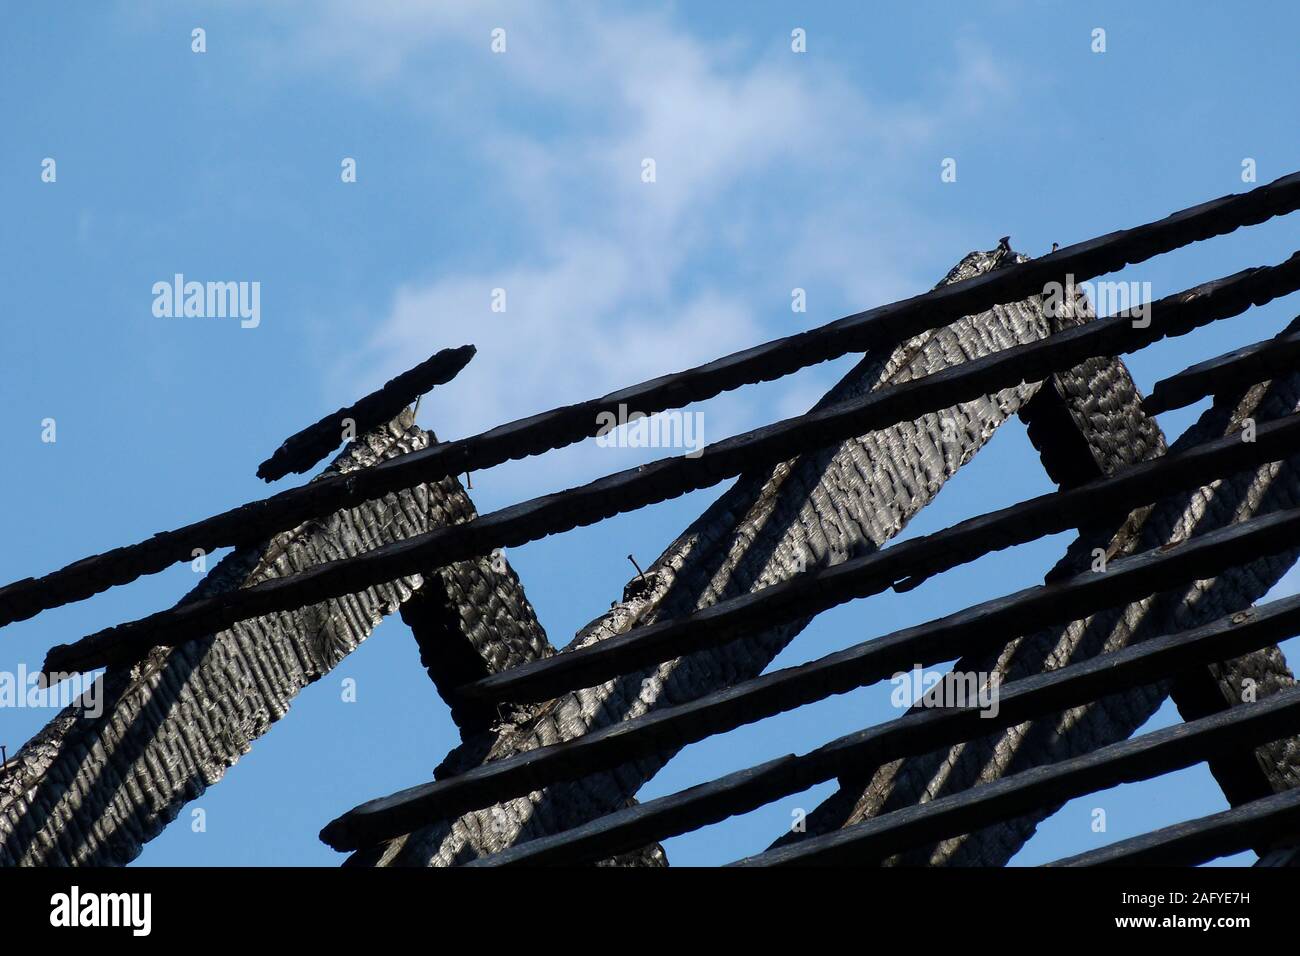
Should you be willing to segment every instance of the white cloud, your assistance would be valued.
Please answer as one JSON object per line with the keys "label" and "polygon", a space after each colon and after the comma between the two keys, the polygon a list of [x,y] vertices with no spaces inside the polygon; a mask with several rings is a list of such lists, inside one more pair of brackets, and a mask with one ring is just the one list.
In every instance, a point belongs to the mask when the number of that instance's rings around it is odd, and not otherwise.
{"label": "white cloud", "polygon": [[[939,70],[927,103],[874,103],[832,66],[777,43],[755,51],[738,42],[695,36],[664,15],[618,13],[578,6],[431,2],[331,4],[295,8],[300,66],[347,73],[384,96],[405,95],[416,121],[430,115],[462,132],[512,203],[528,254],[498,262],[484,249],[479,266],[413,278],[396,291],[377,330],[345,369],[350,391],[379,382],[444,346],[474,342],[478,357],[436,403],[436,428],[450,438],[679,369],[831,317],[842,300],[859,309],[913,292],[939,277],[911,274],[921,257],[914,243],[897,240],[926,232],[894,198],[898,164],[932,162],[935,134],[978,114],[1010,89],[998,65],[977,47],[962,44]],[[721,403],[709,439],[725,437],[721,425],[748,427],[809,402],[805,380],[769,409],[746,408],[743,398]],[[493,113],[493,102],[506,112],[524,102],[546,121],[526,124]],[[790,288],[809,288],[811,316],[790,313]],[[487,47],[494,26],[507,28],[508,53],[494,57]],[[491,289],[506,289],[508,312],[489,311]],[[641,182],[641,162],[655,159],[657,182]],[[462,95],[477,82],[482,87],[471,110]]]}

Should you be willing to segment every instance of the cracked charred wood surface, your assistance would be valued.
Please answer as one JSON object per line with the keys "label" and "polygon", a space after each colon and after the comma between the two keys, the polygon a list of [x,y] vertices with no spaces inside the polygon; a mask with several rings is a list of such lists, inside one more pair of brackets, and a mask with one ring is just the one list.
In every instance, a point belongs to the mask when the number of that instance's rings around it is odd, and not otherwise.
{"label": "cracked charred wood surface", "polygon": [[[515,666],[552,656],[555,651],[525,594],[522,585],[500,551],[490,555],[457,562],[425,575],[425,585],[400,608],[403,621],[410,627],[419,648],[421,660],[463,734],[482,730],[497,718],[497,709],[492,703],[462,699],[455,690],[463,684]],[[457,506],[456,520],[470,520],[476,513],[468,497],[463,495],[448,504]],[[459,639],[448,640],[448,635],[459,635]]]}
{"label": "cracked charred wood surface", "polygon": [[[820,783],[857,772],[862,766],[914,755],[1036,718],[1158,680],[1191,665],[1206,665],[1225,656],[1243,654],[1300,632],[1300,597],[1291,596],[1198,628],[1159,637],[1015,682],[1001,689],[996,713],[976,707],[927,708],[851,733],[799,756],[787,755],[599,818],[574,829],[530,841],[478,860],[469,865],[569,865],[597,858],[652,839],[667,839],[800,793]],[[878,859],[926,841],[956,835],[975,828],[969,816],[961,824],[945,814],[942,828],[920,832],[903,820],[916,820],[945,801],[937,799],[865,821],[862,826],[879,834],[889,829],[897,838],[886,852],[854,853],[860,859]],[[1021,815],[1028,809],[1050,803],[1050,799],[1016,809],[990,800],[984,825]],[[986,800],[991,788],[980,787],[945,797],[950,806],[972,793],[976,804]],[[1265,741],[1294,731],[1295,726],[1253,738]],[[1126,563],[1156,561],[1164,556],[1134,555]],[[799,850],[809,845],[803,841],[780,850]]]}
{"label": "cracked charred wood surface", "polygon": [[[9,760],[9,772],[0,779],[0,864],[121,865],[130,861],[190,802],[212,785],[283,715],[298,692],[323,676],[366,638],[379,620],[409,598],[422,582],[417,575],[287,614],[249,620],[182,648],[154,650],[134,667],[109,670],[104,677],[104,709],[98,718],[87,717],[75,706],[64,710]],[[445,521],[460,519],[469,502],[454,478],[423,485],[320,519],[314,519],[259,546],[241,548],[220,562],[188,597],[241,587],[417,534]],[[428,445],[430,437],[405,413],[349,445],[324,473],[345,474]],[[460,634],[464,622],[446,621],[443,636]]]}
{"label": "cracked charred wood surface", "polygon": [[1122,740],[1058,762],[1029,768],[977,787],[962,790],[781,847],[740,861],[738,865],[755,866],[863,863],[944,835],[983,828],[991,822],[1046,805],[1060,806],[1071,799],[1180,770],[1232,749],[1249,749],[1261,741],[1293,734],[1300,725],[1300,694],[1294,688],[1259,701]]}
{"label": "cracked charred wood surface", "polygon": [[[480,736],[499,715],[494,704],[458,698],[456,688],[469,681],[556,654],[524,591],[521,582],[501,551],[488,555],[447,565],[425,575],[424,585],[401,606],[402,619],[410,628],[419,648],[421,660],[465,737]],[[667,856],[660,845],[655,844],[602,861],[603,866],[668,866]],[[447,506],[451,521],[469,521],[477,514],[472,502],[456,483],[458,494],[448,497]]]}
{"label": "cracked charred wood surface", "polygon": [[[1093,527],[1105,516],[1120,517],[1177,491],[1190,490],[1226,475],[1300,453],[1300,414],[1257,424],[1254,442],[1232,435],[1134,464],[1113,475],[1032,498],[828,567],[813,568],[756,592],[745,593],[683,616],[646,625],[575,651],[532,662],[457,688],[465,698],[496,702],[541,702],[704,647],[729,643],[756,629],[815,614],[889,590],[911,590],[926,580],[987,555],[1057,533]],[[1088,609],[1088,613],[1104,608],[1104,603]]]}
{"label": "cracked charred wood surface", "polygon": [[[1190,719],[1240,702],[1244,680],[1254,680],[1256,697],[1266,697],[1295,684],[1278,648],[1272,647],[1189,675],[1072,709],[1050,720],[1035,721],[921,757],[896,761],[841,784],[841,788],[808,817],[808,833],[822,833],[1032,767],[1074,756],[1130,736],[1177,686],[1180,710]],[[1086,619],[1019,638],[997,655],[973,655],[955,664],[957,670],[997,673],[1004,682],[1236,612],[1263,596],[1297,559],[1293,550]],[[1060,483],[1073,483],[1164,452],[1166,444],[1155,423],[1140,412],[1140,396],[1119,359],[1095,359],[1056,376],[1023,413],[1050,475]],[[1300,456],[1239,475],[1131,514],[1121,525],[1084,530],[1049,576],[1077,573],[1089,567],[1098,547],[1111,556],[1154,548],[1257,515],[1295,506],[1300,497]],[[1252,754],[1217,759],[1211,766],[1230,800],[1237,802],[1300,784],[1300,748],[1292,738],[1261,747]],[[1052,809],[901,854],[892,863],[1004,865]],[[1219,401],[1174,445],[1178,448],[1239,431],[1247,417],[1266,419],[1292,412],[1300,405],[1300,376],[1292,375]],[[805,838],[803,834],[787,834],[777,846]]]}
{"label": "cracked charred wood surface", "polygon": [[[1036,390],[1036,383],[1009,389],[744,476],[676,540],[647,571],[648,586],[629,587],[622,602],[582,630],[572,645],[578,647],[625,631],[637,623],[669,618],[772,584],[806,567],[833,564],[878,547],[893,536]],[[440,776],[589,732],[757,675],[807,622],[797,621],[721,647],[703,651],[532,707],[453,751],[438,772]],[[351,856],[352,865],[451,865],[618,810],[673,754],[666,752],[572,783],[566,783],[431,826]],[[818,404],[822,407],[1048,334],[1040,301],[1033,299],[962,319],[947,328],[914,337],[895,350],[871,353]],[[988,272],[1005,259],[999,252],[970,254],[949,273],[945,283]]]}

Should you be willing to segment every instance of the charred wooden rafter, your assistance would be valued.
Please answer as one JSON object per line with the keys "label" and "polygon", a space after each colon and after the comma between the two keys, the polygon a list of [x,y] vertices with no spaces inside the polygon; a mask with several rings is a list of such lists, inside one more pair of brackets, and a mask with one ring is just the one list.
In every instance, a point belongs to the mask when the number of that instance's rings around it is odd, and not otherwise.
{"label": "charred wooden rafter", "polygon": [[[1036,383],[1011,388],[743,475],[672,541],[609,609],[579,631],[575,644],[592,643],[624,630],[632,620],[646,622],[685,615],[723,599],[760,588],[809,567],[830,565],[884,545],[1038,388]],[[807,622],[797,621],[751,632],[745,641],[706,650],[542,704],[506,710],[487,736],[454,749],[433,775],[441,777],[541,745],[576,738],[614,722],[697,697],[760,674]],[[424,827],[402,838],[349,856],[348,864],[391,866],[455,865],[542,834],[564,830],[627,806],[627,798],[674,756],[670,747],[617,768]],[[1049,333],[1040,304],[1027,300],[993,308],[891,348],[870,350],[816,405],[820,408]],[[1016,260],[1000,250],[967,253],[943,279],[948,284]],[[896,494],[897,480],[916,482],[913,496]],[[889,456],[888,469],[872,465]]]}
{"label": "charred wooden rafter", "polygon": [[321,419],[286,439],[272,456],[258,465],[257,476],[270,483],[288,474],[306,472],[343,443],[345,423],[351,421],[353,434],[363,434],[394,418],[404,408],[434,387],[451,382],[476,354],[475,346],[466,345],[442,350],[420,364],[396,376],[377,390]]}
{"label": "charred wooden rafter", "polygon": [[1145,413],[1152,415],[1193,404],[1203,398],[1241,388],[1294,370],[1296,361],[1300,356],[1300,330],[1294,324],[1277,337],[1244,347],[1194,365],[1155,384],[1151,394],[1142,403]]}
{"label": "charred wooden rafter", "polygon": [[47,660],[94,665],[129,660],[149,647],[176,644],[246,618],[293,609],[501,547],[516,546],[710,486],[755,467],[780,463],[812,448],[819,448],[1001,389],[1037,379],[1092,356],[1130,352],[1157,341],[1242,312],[1300,288],[1300,255],[1298,251],[1282,264],[1245,270],[1151,303],[1143,325],[1135,327],[1133,314],[1121,313],[849,401],[715,443],[696,455],[668,458],[601,478],[584,486],[520,503],[463,524],[311,569],[293,577],[187,604],[93,634],[77,643],[53,648]]}
{"label": "charred wooden rafter", "polygon": [[1300,172],[1241,194],[1230,195],[1180,211],[1164,219],[1078,243],[1041,258],[994,271],[845,318],[822,327],[741,351],[687,371],[651,380],[596,399],[531,416],[456,442],[449,442],[371,470],[351,481],[334,480],[280,493],[129,546],[84,559],[42,577],[24,579],[0,588],[0,625],[31,617],[41,611],[85,598],[190,558],[195,547],[206,551],[257,541],[313,517],[319,517],[399,489],[562,447],[596,434],[602,412],[617,412],[620,405],[647,414],[711,398],[725,391],[789,374],[804,367],[883,344],[892,344],[996,305],[1042,293],[1049,282],[1082,281],[1204,239],[1295,211],[1300,205]]}
{"label": "charred wooden rafter", "polygon": [[[1261,699],[1296,683],[1276,644],[1240,657],[1182,671],[1172,679],[1094,701],[1065,714],[1058,714],[840,778],[840,788],[807,815],[805,831],[783,833],[777,844],[789,843],[954,792],[1033,766],[1060,761],[1133,735],[1170,693],[1185,721],[1242,703],[1242,688],[1252,685]],[[1210,581],[1195,582],[1109,609],[1079,620],[1010,639],[1005,647],[966,654],[953,666],[957,672],[997,674],[1004,684],[1060,664],[1231,615],[1259,601],[1295,561],[1296,547],[1227,569]],[[1141,395],[1120,359],[1104,356],[1051,376],[1021,413],[1047,472],[1059,485],[1070,487],[1108,475],[1167,450],[1159,425],[1140,410]],[[1300,458],[1295,458],[1231,475],[1184,494],[1083,530],[1048,577],[1066,577],[1087,568],[1097,547],[1122,555],[1180,541],[1193,526],[1202,531],[1297,503]],[[886,862],[890,865],[1005,865],[1055,807],[1044,807],[989,827],[912,847]],[[1245,802],[1300,782],[1300,740],[1289,738],[1215,756],[1209,768],[1231,803]],[[1176,453],[1203,441],[1239,434],[1247,418],[1266,421],[1295,411],[1300,380],[1290,375],[1239,392],[1222,395],[1174,445]]]}
{"label": "charred wooden rafter", "polygon": [[[151,654],[138,667],[102,675],[98,714],[76,703],[58,713],[8,761],[10,773],[0,779],[0,865],[121,866],[131,862],[184,808],[220,780],[290,708],[301,689],[322,678],[365,639],[381,619],[412,598],[420,582],[408,578],[270,620],[251,620],[179,649]],[[341,553],[351,553],[424,530],[437,523],[461,520],[468,500],[453,477],[430,486],[410,489],[324,522],[310,522],[263,543],[235,551],[211,568],[189,597],[244,586]],[[409,408],[382,427],[360,435],[340,453],[325,473],[352,473],[427,444],[431,437],[415,426]],[[445,631],[437,635],[446,641],[462,635]]]}

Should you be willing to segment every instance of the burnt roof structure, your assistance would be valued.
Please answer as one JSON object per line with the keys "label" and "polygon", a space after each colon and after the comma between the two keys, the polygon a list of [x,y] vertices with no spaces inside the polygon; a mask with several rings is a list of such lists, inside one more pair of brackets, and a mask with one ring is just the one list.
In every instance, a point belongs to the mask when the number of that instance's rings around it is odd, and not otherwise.
{"label": "burnt roof structure", "polygon": [[[1157,862],[1192,864],[1253,847],[1267,865],[1294,864],[1300,817],[1300,691],[1276,643],[1300,632],[1300,597],[1255,606],[1300,556],[1300,375],[1293,367],[1300,321],[1277,338],[1168,376],[1144,399],[1119,356],[1300,290],[1300,253],[1100,319],[1078,290],[1055,303],[1047,292],[1300,208],[1300,174],[1030,260],[1008,246],[967,255],[933,291],[603,396],[443,444],[415,424],[410,401],[453,378],[474,350],[450,349],[290,439],[258,471],[269,479],[308,469],[331,450],[346,418],[362,431],[313,482],[0,589],[0,624],[22,619],[190,559],[194,549],[236,548],[177,606],[48,651],[47,674],[107,667],[104,714],[68,707],[0,770],[0,863],[124,865],[284,715],[297,691],[326,674],[387,615],[399,610],[463,736],[429,781],[362,805],[326,824],[321,837],[355,865],[667,864],[659,842],[830,780],[839,786],[806,820],[741,865],[847,862],[953,865],[1004,865],[1049,814],[1073,797],[1206,761],[1232,809],[1059,862],[1069,865]],[[808,414],[480,517],[456,476],[594,436],[604,413],[625,406],[650,415],[852,353],[863,358]],[[1000,705],[992,719],[973,706],[915,707],[897,719],[641,804],[635,794],[685,745],[909,670],[955,660],[954,673],[989,675]],[[733,479],[734,483],[562,651],[552,645],[501,550]],[[901,591],[987,553],[1071,529],[1077,535],[1042,584],[782,670],[767,667],[818,612],[889,589]],[[1010,417],[1019,415],[1057,491],[899,544],[888,544]],[[1151,415],[1213,395],[1213,404],[1171,445]],[[1185,723],[1133,737],[1167,697]]]}

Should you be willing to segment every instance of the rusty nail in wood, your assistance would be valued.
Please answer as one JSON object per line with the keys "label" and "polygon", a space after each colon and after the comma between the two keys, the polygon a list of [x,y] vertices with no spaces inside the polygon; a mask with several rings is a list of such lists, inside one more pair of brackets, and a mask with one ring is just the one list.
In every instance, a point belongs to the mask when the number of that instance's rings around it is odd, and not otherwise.
{"label": "rusty nail in wood", "polygon": [[645,574],[635,560],[632,554],[628,554],[628,558],[636,569],[641,580],[645,583]]}

